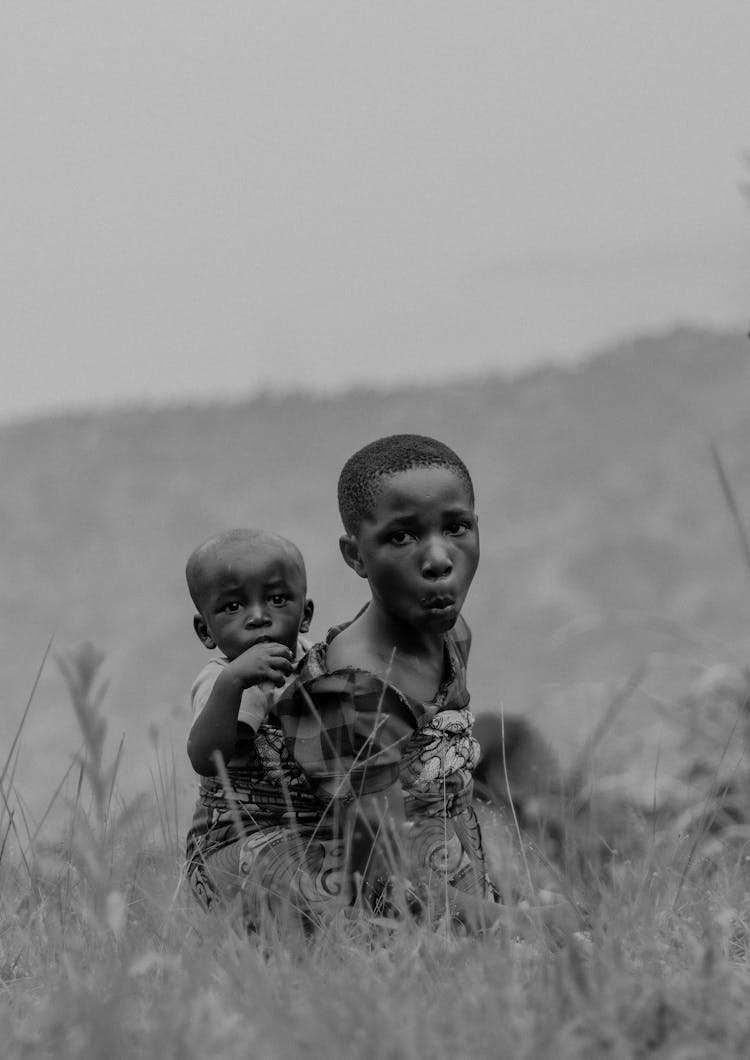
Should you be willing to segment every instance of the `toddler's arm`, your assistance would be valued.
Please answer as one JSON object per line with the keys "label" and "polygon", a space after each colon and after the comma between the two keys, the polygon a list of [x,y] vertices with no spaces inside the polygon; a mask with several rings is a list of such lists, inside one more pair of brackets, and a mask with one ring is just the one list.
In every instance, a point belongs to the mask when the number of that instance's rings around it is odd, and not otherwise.
{"label": "toddler's arm", "polygon": [[279,643],[262,642],[253,646],[226,665],[218,674],[205,704],[193,722],[188,739],[187,752],[194,770],[205,777],[217,775],[215,756],[217,752],[228,762],[234,753],[238,732],[238,715],[243,694],[246,689],[268,682],[277,687],[282,686],[292,670],[292,651]]}

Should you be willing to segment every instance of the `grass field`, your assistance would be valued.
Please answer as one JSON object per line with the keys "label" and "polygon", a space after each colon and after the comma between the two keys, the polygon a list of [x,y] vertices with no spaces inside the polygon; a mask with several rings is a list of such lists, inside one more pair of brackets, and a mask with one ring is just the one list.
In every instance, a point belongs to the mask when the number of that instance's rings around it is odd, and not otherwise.
{"label": "grass field", "polygon": [[[750,474],[747,338],[681,330],[661,338],[639,341],[569,372],[547,369],[525,378],[315,400],[301,396],[199,408],[145,409],[66,417],[3,428],[0,574],[10,618],[0,643],[5,702],[0,732],[0,1057],[21,1058],[378,1057],[460,1058],[749,1057],[750,783],[746,681],[750,555],[746,532]],[[203,917],[180,879],[185,829],[195,792],[185,757],[186,691],[205,658],[192,633],[182,563],[193,545],[218,528],[264,522],[298,540],[308,560],[318,636],[362,605],[361,584],[342,576],[334,484],[343,457],[374,436],[403,430],[440,435],[468,460],[481,502],[482,560],[466,611],[474,632],[469,681],[475,711],[505,709],[541,723],[568,768],[566,795],[540,809],[566,839],[554,849],[489,809],[482,810],[488,855],[511,910],[519,908],[518,931],[472,939],[410,923],[336,922],[303,949],[273,934],[248,941],[228,922]],[[584,915],[571,934],[544,929],[534,910],[555,898]],[[93,637],[106,653],[70,651],[69,646]]]}
{"label": "grass field", "polygon": [[[707,795],[687,831],[672,814],[643,816],[620,800],[583,796],[565,803],[566,852],[552,865],[532,838],[523,838],[523,853],[512,824],[487,809],[483,817],[490,861],[512,908],[519,907],[519,930],[474,939],[404,921],[387,926],[363,918],[335,923],[304,947],[278,937],[271,928],[248,940],[227,920],[208,918],[197,910],[180,878],[182,845],[171,765],[162,751],[154,747],[154,791],[125,802],[119,795],[118,772],[127,768],[127,754],[107,737],[106,687],[101,681],[101,655],[89,647],[60,660],[81,733],[81,752],[49,808],[59,822],[51,830],[24,811],[16,740],[3,764],[0,857],[0,1030],[3,1058],[238,1057],[500,1057],[517,1058],[678,1057],[682,1060],[750,1056],[748,947],[750,943],[750,831],[736,817],[732,828],[718,829],[719,805]],[[579,931],[550,933],[534,915],[552,890],[584,912]],[[727,745],[739,738],[735,724],[726,730]]]}

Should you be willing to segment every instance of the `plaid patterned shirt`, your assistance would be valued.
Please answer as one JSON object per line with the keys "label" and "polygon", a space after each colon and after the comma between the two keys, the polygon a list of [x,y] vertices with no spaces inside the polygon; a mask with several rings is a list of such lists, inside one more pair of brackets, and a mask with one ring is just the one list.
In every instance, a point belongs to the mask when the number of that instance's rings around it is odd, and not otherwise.
{"label": "plaid patterned shirt", "polygon": [[[315,645],[302,663],[299,672],[273,708],[282,725],[290,753],[312,783],[319,798],[329,803],[383,790],[400,780],[408,798],[413,779],[418,789],[420,802],[429,801],[431,785],[439,799],[442,814],[457,812],[470,802],[476,744],[471,737],[472,717],[468,710],[469,694],[466,685],[466,668],[471,640],[470,629],[460,616],[456,625],[445,637],[447,676],[434,701],[426,704],[403,695],[395,686],[369,672],[350,668],[328,672],[326,666],[327,645],[343,627],[332,629],[326,642]],[[438,769],[431,781],[420,784],[427,747],[432,758],[443,749],[443,759],[451,758],[447,770]],[[461,731],[461,754],[457,754],[456,725],[432,725],[437,715],[450,710]]]}

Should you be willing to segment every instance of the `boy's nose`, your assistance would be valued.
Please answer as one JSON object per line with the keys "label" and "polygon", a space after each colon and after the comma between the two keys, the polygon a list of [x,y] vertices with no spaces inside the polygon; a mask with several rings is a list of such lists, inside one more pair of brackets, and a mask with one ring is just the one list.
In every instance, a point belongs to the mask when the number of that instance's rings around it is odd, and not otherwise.
{"label": "boy's nose", "polygon": [[432,578],[444,577],[451,572],[453,566],[449,548],[443,537],[439,539],[430,539],[426,544],[422,562],[422,572],[425,577]]}
{"label": "boy's nose", "polygon": [[261,605],[247,607],[245,614],[245,623],[246,627],[254,627],[266,624],[267,620],[267,616],[265,610]]}

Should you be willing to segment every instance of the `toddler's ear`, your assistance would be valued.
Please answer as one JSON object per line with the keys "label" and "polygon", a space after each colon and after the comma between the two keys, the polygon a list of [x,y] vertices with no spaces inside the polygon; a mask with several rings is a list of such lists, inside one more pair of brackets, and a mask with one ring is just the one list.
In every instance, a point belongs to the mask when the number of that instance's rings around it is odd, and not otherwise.
{"label": "toddler's ear", "polygon": [[352,569],[361,577],[367,579],[367,573],[361,556],[357,540],[353,535],[344,534],[339,539],[340,550],[346,564]]}
{"label": "toddler's ear", "polygon": [[303,610],[303,616],[299,630],[300,633],[307,633],[310,627],[314,611],[314,604],[312,600],[308,598],[306,598]]}
{"label": "toddler's ear", "polygon": [[193,619],[193,627],[197,636],[207,649],[214,649],[216,644],[209,632],[206,622],[200,614],[196,614]]}

